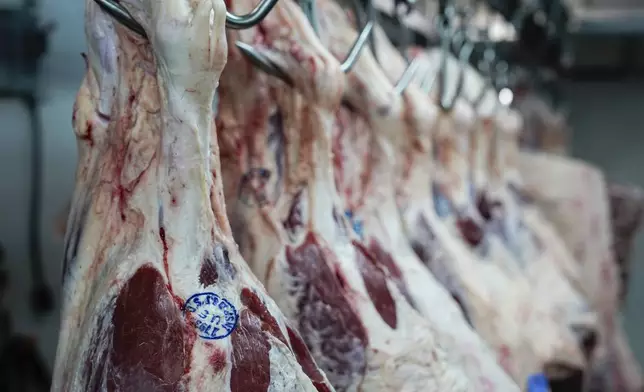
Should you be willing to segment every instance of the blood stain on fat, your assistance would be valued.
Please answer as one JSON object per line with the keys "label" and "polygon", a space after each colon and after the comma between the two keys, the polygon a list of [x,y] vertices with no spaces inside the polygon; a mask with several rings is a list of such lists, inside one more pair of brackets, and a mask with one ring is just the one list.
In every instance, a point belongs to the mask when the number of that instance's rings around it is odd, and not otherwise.
{"label": "blood stain on fat", "polygon": [[343,290],[347,288],[348,286],[346,277],[339,267],[337,267],[335,271],[336,281],[337,279],[338,283]]}
{"label": "blood stain on fat", "polygon": [[214,372],[214,373],[218,373],[225,369],[226,363],[226,354],[224,350],[217,348],[212,347],[212,353],[209,358],[209,362]]}
{"label": "blood stain on fat", "polygon": [[165,391],[176,391],[180,389],[180,381],[189,366],[192,343],[187,335],[189,330],[181,315],[181,311],[176,305],[159,271],[147,265],[139,268],[121,290],[116,300],[115,308],[112,318],[112,347],[109,353],[111,368],[108,374],[108,391],[140,391],[144,390]]}
{"label": "blood stain on fat", "polygon": [[313,233],[309,232],[300,246],[286,248],[286,260],[295,284],[293,295],[298,299],[298,329],[304,342],[311,351],[321,353],[317,358],[318,365],[326,374],[332,385],[339,391],[345,390],[361,382],[366,370],[366,349],[368,342],[366,330],[348,298],[346,291],[338,280],[336,273],[331,266],[333,260],[328,260],[333,254],[329,252],[324,252],[323,247]]}
{"label": "blood stain on fat", "polygon": [[372,253],[359,243],[353,240],[353,244],[356,250],[356,259],[368,293],[377,310],[381,317],[392,329],[396,329],[397,325],[397,315],[395,302],[388,288],[385,273],[379,266]]}
{"label": "blood stain on fat", "polygon": [[89,121],[87,121],[85,129],[86,130],[85,134],[81,135],[80,138],[82,140],[87,141],[88,145],[92,148],[94,144],[93,135],[93,124]]}
{"label": "blood stain on fat", "polygon": [[160,227],[159,232],[159,236],[162,243],[163,255],[163,264],[165,273],[168,280],[169,282],[169,271],[168,252],[169,250],[166,236],[165,229],[164,227]]}

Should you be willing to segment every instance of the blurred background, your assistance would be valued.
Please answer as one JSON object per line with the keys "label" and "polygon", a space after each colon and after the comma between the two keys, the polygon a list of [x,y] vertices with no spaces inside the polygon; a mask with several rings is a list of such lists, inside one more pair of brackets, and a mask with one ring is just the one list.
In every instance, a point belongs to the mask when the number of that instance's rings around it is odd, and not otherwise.
{"label": "blurred background", "polygon": [[[85,49],[83,2],[66,0],[0,0],[0,204],[0,242],[4,251],[2,257],[8,279],[1,282],[8,285],[3,300],[4,307],[10,311],[13,330],[33,337],[46,364],[53,364],[57,339],[62,251],[62,237],[57,228],[73,188],[76,163],[76,142],[71,126],[72,107],[85,67],[81,54]],[[548,75],[550,86],[544,89],[544,98],[556,112],[566,115],[571,154],[599,167],[610,181],[644,186],[644,0],[621,1],[613,0],[604,2],[588,1],[569,12],[567,35],[557,58],[563,65],[550,67],[557,71]],[[623,316],[632,347],[640,363],[644,362],[644,238],[640,235],[634,243],[628,296],[623,311]],[[36,191],[40,210],[30,211],[30,200],[34,201],[32,191]],[[34,263],[42,264],[42,274],[34,273]],[[41,288],[39,292],[33,293],[34,284]],[[501,9],[509,2],[498,1]],[[52,290],[41,289],[44,283]]]}

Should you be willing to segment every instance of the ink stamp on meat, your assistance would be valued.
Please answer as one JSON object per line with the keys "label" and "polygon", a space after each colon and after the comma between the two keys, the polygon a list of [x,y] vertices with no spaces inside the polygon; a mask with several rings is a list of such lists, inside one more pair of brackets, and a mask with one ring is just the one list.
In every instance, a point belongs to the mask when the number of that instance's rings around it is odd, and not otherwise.
{"label": "ink stamp on meat", "polygon": [[212,292],[193,294],[186,302],[184,306],[184,312],[192,314],[191,321],[198,331],[199,336],[204,339],[212,340],[225,338],[230,335],[237,325],[238,317],[237,309],[227,300]]}

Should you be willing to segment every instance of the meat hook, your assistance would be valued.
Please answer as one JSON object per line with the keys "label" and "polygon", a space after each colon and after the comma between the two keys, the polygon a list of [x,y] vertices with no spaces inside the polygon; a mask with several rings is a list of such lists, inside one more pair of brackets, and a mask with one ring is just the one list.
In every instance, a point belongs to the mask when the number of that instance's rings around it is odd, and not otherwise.
{"label": "meat hook", "polygon": [[[340,68],[344,73],[348,73],[353,67],[365,45],[370,38],[374,27],[375,11],[371,2],[371,0],[365,0],[365,12],[367,16],[367,21],[360,31],[360,33],[354,42],[345,59],[341,64]],[[358,24],[360,24],[360,0],[352,0],[352,7]],[[315,5],[312,1],[313,7],[311,15],[315,15]],[[316,21],[310,19],[310,21],[314,27],[316,25]]]}
{"label": "meat hook", "polygon": [[[450,111],[462,90],[464,82],[465,69],[474,50],[475,46],[473,42],[468,41],[464,30],[459,30],[454,35],[450,34],[449,23],[449,19],[456,16],[456,10],[443,4],[441,7],[442,13],[438,18],[438,22],[441,39],[441,62],[438,73],[428,74],[420,82],[420,89],[429,94],[438,79],[439,82],[439,105],[443,111]],[[452,43],[456,42],[460,47],[458,55],[458,59],[460,66],[456,90],[451,100],[447,100],[445,93],[447,61]],[[401,94],[411,81],[415,79],[416,75],[424,71],[420,66],[420,58],[417,57],[412,60],[395,86],[395,92]]]}
{"label": "meat hook", "polygon": [[[419,88],[424,92],[429,94],[435,84],[436,81],[440,72],[431,74],[425,69],[428,67],[420,68],[421,58],[417,56],[411,61],[394,87],[394,90],[400,95],[414,79],[415,80],[417,75],[423,72],[426,76],[419,81]],[[439,28],[439,32],[441,36],[441,44],[444,49],[442,59],[447,59],[446,55],[449,50],[450,42],[444,38],[449,38],[445,31],[447,31],[445,17],[446,15],[450,15],[450,8],[448,8],[446,2],[442,1],[438,3],[439,11],[438,22]]]}
{"label": "meat hook", "polygon": [[[419,73],[423,71],[420,67],[421,62],[419,57],[415,57],[408,65],[398,81],[394,87],[395,94],[401,95],[414,78]],[[404,42],[402,46],[401,54],[406,61],[409,61],[407,56],[406,49],[409,43],[409,30],[405,23],[398,20],[399,25],[402,32]],[[396,0],[396,12],[398,9],[398,3],[403,2],[407,4],[411,7],[415,4],[415,0],[405,1],[407,0]],[[407,15],[411,10],[412,9],[407,9]],[[404,17],[405,13],[402,14]]]}
{"label": "meat hook", "polygon": [[459,51],[458,55],[459,65],[460,63],[459,72],[459,76],[457,88],[451,101],[446,104],[445,102],[441,103],[441,107],[445,110],[450,110],[453,106],[455,101],[461,94],[463,88],[465,76],[465,69],[469,64],[469,60],[474,51],[475,45],[474,43],[468,40],[465,40]]}
{"label": "meat hook", "polygon": [[344,73],[348,73],[351,69],[359,57],[362,50],[369,39],[371,34],[373,30],[374,24],[373,20],[368,20],[366,24],[363,28],[360,33],[350,50],[347,56],[341,65],[341,68]]}
{"label": "meat hook", "polygon": [[317,36],[319,33],[319,26],[317,14],[317,8],[315,2],[317,0],[296,0],[312,27]]}
{"label": "meat hook", "polygon": [[[261,22],[277,3],[278,0],[262,0],[252,11],[244,15],[237,15],[228,11],[226,13],[226,27],[233,29],[247,29]],[[122,24],[143,37],[147,37],[144,29],[132,16],[122,4],[117,0],[94,0],[104,11]]]}
{"label": "meat hook", "polygon": [[292,87],[293,86],[293,82],[290,76],[264,55],[258,51],[252,46],[243,42],[237,41],[235,44],[242,54],[254,65],[261,70],[270,75],[276,77]]}
{"label": "meat hook", "polygon": [[[289,75],[281,69],[273,62],[250,45],[242,42],[236,42],[236,46],[249,61],[263,71],[270,75],[277,77],[289,85],[293,87],[293,82]],[[347,56],[340,66],[341,70],[345,73],[349,72],[359,57],[360,54],[371,35],[374,28],[373,13],[370,13],[367,22],[353,44]],[[315,14],[314,9],[306,9],[303,11],[310,16]],[[353,0],[357,10],[357,0]]]}
{"label": "meat hook", "polygon": [[[474,50],[474,42],[468,41],[464,31],[461,31],[462,37],[462,45],[458,53],[459,69],[458,79],[456,89],[450,100],[445,96],[447,80],[447,61],[449,56],[450,48],[454,36],[450,36],[450,21],[456,14],[456,10],[443,9],[443,13],[439,16],[439,30],[441,38],[441,62],[438,74],[439,90],[439,96],[438,103],[440,108],[444,111],[450,111],[453,107],[458,97],[460,96],[464,82],[465,69]],[[457,33],[456,37],[460,37]]]}

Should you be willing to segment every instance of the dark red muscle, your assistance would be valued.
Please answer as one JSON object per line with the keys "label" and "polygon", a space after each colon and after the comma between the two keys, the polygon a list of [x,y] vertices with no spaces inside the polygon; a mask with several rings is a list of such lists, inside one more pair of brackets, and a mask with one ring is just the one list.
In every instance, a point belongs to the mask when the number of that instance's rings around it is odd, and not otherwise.
{"label": "dark red muscle", "polygon": [[471,247],[475,247],[479,245],[483,241],[484,235],[483,228],[470,217],[465,216],[463,217],[459,217],[456,222],[456,225],[460,232],[462,237]]}
{"label": "dark red muscle", "polygon": [[191,339],[187,339],[186,335],[194,331],[186,325],[179,309],[168,289],[159,271],[151,266],[141,266],[122,288],[116,300],[112,321],[112,344],[108,354],[110,367],[106,373],[108,391],[179,391],[180,382],[189,363],[192,348]]}
{"label": "dark red muscle", "polygon": [[325,373],[337,391],[344,391],[352,385],[361,382],[366,369],[366,349],[368,342],[365,328],[347,296],[346,290],[342,287],[328,261],[329,253],[324,252],[322,246],[313,233],[309,233],[298,248],[286,247],[286,259],[291,275],[295,278],[294,297],[298,299],[298,310],[299,330],[304,341],[311,351],[321,353],[317,364]]}
{"label": "dark red muscle", "polygon": [[237,327],[231,334],[232,344],[232,367],[230,384],[231,392],[267,392],[270,382],[270,365],[269,356],[270,344],[266,335],[262,329],[262,321],[247,308],[241,311]]}
{"label": "dark red muscle", "polygon": [[414,302],[409,292],[407,285],[402,276],[402,273],[396,264],[391,254],[386,251],[377,240],[372,238],[369,244],[369,250],[377,263],[389,273],[390,277],[411,306],[415,308]]}
{"label": "dark red muscle", "polygon": [[243,288],[241,294],[241,298],[242,302],[252,314],[260,320],[262,330],[267,332],[287,345],[288,344],[276,320],[275,319],[266,308],[262,300],[249,288]]}
{"label": "dark red muscle", "polygon": [[368,293],[377,310],[382,318],[391,328],[395,329],[397,325],[397,316],[395,303],[386,283],[386,277],[383,271],[378,265],[372,254],[360,244],[354,241],[353,244],[356,250],[356,259],[360,270]]}

